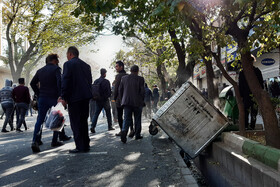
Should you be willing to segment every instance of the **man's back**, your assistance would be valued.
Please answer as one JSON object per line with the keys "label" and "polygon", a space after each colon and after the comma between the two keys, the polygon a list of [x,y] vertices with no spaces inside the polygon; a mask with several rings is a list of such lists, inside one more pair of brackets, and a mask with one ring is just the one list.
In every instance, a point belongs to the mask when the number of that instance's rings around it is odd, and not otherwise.
{"label": "man's back", "polygon": [[75,102],[83,100],[92,98],[91,87],[92,81],[91,70],[90,66],[80,59],[78,58],[73,58],[65,63],[64,62],[62,81],[62,92],[61,94],[64,99],[68,102]]}
{"label": "man's back", "polygon": [[5,88],[4,86],[0,91],[0,102],[3,103],[13,103],[12,94],[12,90],[13,90],[11,86],[11,81],[7,80],[6,80],[5,84]]}
{"label": "man's back", "polygon": [[121,104],[124,105],[131,106],[140,107],[144,106],[144,99],[145,95],[144,84],[144,78],[137,75],[132,74],[122,77],[120,88],[120,92],[122,99],[122,100]]}
{"label": "man's back", "polygon": [[97,79],[93,82],[99,84],[100,84],[99,90],[100,92],[100,97],[99,101],[104,101],[108,100],[108,99],[111,95],[111,88],[109,80],[108,80],[103,77],[101,77]]}
{"label": "man's back", "polygon": [[[57,98],[60,96],[61,90],[61,70],[57,65],[49,63],[45,66],[37,71],[30,84],[36,95],[42,97],[52,97]],[[40,83],[40,87],[38,89],[38,83]]]}

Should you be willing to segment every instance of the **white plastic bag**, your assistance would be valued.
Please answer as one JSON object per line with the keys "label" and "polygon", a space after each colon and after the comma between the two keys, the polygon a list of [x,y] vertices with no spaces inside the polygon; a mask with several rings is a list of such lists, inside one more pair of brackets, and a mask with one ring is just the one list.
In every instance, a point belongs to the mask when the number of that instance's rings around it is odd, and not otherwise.
{"label": "white plastic bag", "polygon": [[61,131],[63,129],[65,120],[65,116],[67,113],[67,112],[64,108],[64,107],[60,101],[56,106],[51,108],[48,115],[47,116],[45,123],[45,127],[53,131]]}

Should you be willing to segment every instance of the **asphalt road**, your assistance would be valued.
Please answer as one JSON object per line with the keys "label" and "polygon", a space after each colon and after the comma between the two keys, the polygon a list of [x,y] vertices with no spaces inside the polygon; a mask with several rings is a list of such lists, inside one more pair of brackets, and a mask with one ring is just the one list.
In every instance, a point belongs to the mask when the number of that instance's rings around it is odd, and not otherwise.
{"label": "asphalt road", "polygon": [[[143,120],[142,133],[144,138],[140,140],[130,139],[130,137],[125,145],[114,134],[120,131],[116,123],[115,125],[116,131],[107,131],[106,119],[100,116],[95,134],[90,134],[90,142],[91,150],[87,153],[69,154],[67,150],[75,148],[73,138],[60,147],[54,148],[50,147],[52,135],[50,130],[44,129],[42,139],[44,144],[40,146],[41,152],[37,154],[33,154],[30,147],[36,116],[26,118],[29,129],[22,133],[12,132],[0,134],[0,186],[35,186],[39,187],[56,186],[139,186],[188,186],[188,185],[182,173],[182,166],[179,165],[178,149],[169,141],[167,136],[161,131],[155,136],[151,136],[148,131],[149,120]],[[72,132],[69,125],[65,127],[66,134],[72,136]],[[1,128],[4,120],[0,120]]]}

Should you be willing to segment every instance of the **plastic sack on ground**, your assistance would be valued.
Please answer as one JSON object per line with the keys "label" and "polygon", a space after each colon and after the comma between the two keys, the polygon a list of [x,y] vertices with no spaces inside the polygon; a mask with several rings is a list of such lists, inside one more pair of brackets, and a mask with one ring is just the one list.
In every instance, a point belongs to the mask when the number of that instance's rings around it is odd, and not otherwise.
{"label": "plastic sack on ground", "polygon": [[47,116],[45,123],[45,127],[53,131],[61,131],[64,126],[65,118],[65,114],[66,116],[67,112],[64,108],[64,107],[60,101],[56,106],[51,108],[48,115]]}

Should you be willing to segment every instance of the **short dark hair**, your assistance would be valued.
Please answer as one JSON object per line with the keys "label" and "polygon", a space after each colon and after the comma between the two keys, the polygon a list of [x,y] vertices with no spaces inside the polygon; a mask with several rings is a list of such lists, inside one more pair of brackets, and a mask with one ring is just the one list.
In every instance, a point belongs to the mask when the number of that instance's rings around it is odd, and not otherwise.
{"label": "short dark hair", "polygon": [[49,54],[46,58],[46,64],[47,64],[53,61],[54,60],[58,60],[58,58],[59,58],[57,54]]}
{"label": "short dark hair", "polygon": [[124,67],[124,63],[120,60],[115,63],[117,64],[121,67]]}
{"label": "short dark hair", "polygon": [[25,79],[23,78],[19,78],[18,81],[19,84],[24,84],[25,83]]}
{"label": "short dark hair", "polygon": [[74,46],[70,46],[67,51],[67,53],[72,53],[75,57],[79,57],[79,53],[78,49]]}
{"label": "short dark hair", "polygon": [[103,68],[100,69],[100,74],[103,76],[106,74],[107,70]]}
{"label": "short dark hair", "polygon": [[130,69],[131,72],[136,72],[134,73],[139,72],[139,67],[137,65],[133,65]]}

